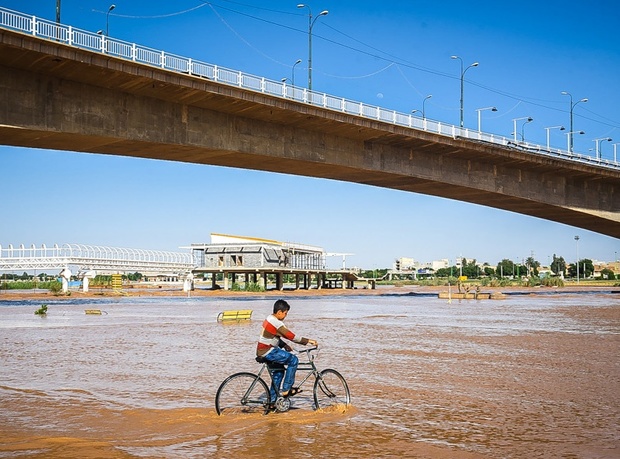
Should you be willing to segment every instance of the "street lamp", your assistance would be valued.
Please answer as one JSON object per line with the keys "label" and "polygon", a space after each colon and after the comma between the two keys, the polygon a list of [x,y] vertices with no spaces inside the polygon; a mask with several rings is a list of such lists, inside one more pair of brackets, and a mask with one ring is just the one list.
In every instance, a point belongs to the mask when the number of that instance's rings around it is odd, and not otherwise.
{"label": "street lamp", "polygon": [[463,60],[458,56],[453,55],[450,59],[458,59],[460,62],[460,66],[461,70],[460,75],[460,127],[463,128],[464,124],[463,116],[464,112],[464,76],[467,70],[472,67],[476,67],[480,64],[477,61],[468,66],[467,68],[463,69]]}
{"label": "street lamp", "polygon": [[309,13],[308,16],[308,51],[308,88],[311,92],[312,88],[312,31],[314,24],[319,17],[327,15],[329,13],[327,9],[320,12],[318,16],[313,19],[311,9],[308,5],[302,4],[298,4],[296,8],[308,8]]}
{"label": "street lamp", "polygon": [[[513,118],[514,132],[513,130],[514,141],[516,142],[518,141],[517,134],[517,121],[523,120],[527,120],[526,121],[523,126],[528,123],[533,121],[533,117],[522,117],[514,119]],[[523,130],[522,132],[522,141],[523,139]]]}
{"label": "street lamp", "polygon": [[480,108],[475,110],[478,112],[478,132],[481,132],[481,111],[489,110],[494,112],[498,111],[496,107],[486,107],[484,108]]}
{"label": "street lamp", "polygon": [[292,69],[292,85],[294,88],[295,84],[294,82],[295,80],[295,66],[302,62],[302,60],[301,59],[297,59],[295,63],[293,64]]}
{"label": "street lamp", "polygon": [[573,153],[573,139],[572,135],[573,131],[573,112],[574,108],[578,103],[583,102],[588,102],[587,98],[580,99],[578,102],[573,103],[572,95],[566,91],[562,91],[561,94],[564,95],[568,95],[570,98],[570,125],[569,130],[570,128],[569,139],[569,153]]}
{"label": "street lamp", "polygon": [[422,118],[425,119],[425,103],[428,99],[432,98],[432,94],[429,94],[424,98],[422,106]]}
{"label": "street lamp", "polygon": [[111,11],[115,9],[115,5],[113,3],[109,8],[106,15],[106,37],[109,36],[109,15]]}
{"label": "street lamp", "polygon": [[567,148],[570,153],[572,149],[572,141],[573,139],[572,134],[576,133],[581,135],[585,134],[585,131],[570,131],[566,133],[568,141],[568,143]]}
{"label": "street lamp", "polygon": [[595,149],[595,154],[597,159],[601,159],[602,155],[601,148],[601,142],[603,141],[607,141],[611,142],[613,138],[605,137],[607,138],[592,139],[595,143],[596,148]]}
{"label": "street lamp", "polygon": [[576,255],[577,259],[576,264],[577,283],[579,283],[579,253],[578,242],[580,238],[577,234],[574,238],[576,242]]}
{"label": "street lamp", "polygon": [[547,145],[547,150],[551,149],[550,148],[550,130],[553,129],[558,129],[562,131],[565,130],[565,127],[560,125],[560,126],[545,127],[546,133]]}
{"label": "street lamp", "polygon": [[614,162],[617,162],[617,146],[620,145],[620,143],[617,143],[613,144],[613,150]]}
{"label": "street lamp", "polygon": [[56,0],[56,23],[59,24],[61,20],[61,0]]}

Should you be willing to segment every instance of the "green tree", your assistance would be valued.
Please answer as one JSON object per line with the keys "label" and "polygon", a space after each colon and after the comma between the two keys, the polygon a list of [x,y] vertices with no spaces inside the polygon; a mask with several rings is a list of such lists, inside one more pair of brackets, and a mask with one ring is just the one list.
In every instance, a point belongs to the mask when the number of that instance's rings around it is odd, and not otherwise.
{"label": "green tree", "polygon": [[440,268],[435,271],[435,273],[436,277],[445,278],[447,278],[453,276],[458,276],[459,272],[459,270],[454,264],[453,266],[445,268]]}
{"label": "green tree", "polygon": [[603,268],[605,269],[602,269],[600,274],[602,279],[614,280],[615,278],[614,271],[608,268]]}
{"label": "green tree", "polygon": [[513,272],[516,276],[516,271],[514,262],[508,259],[504,259],[499,262],[496,268],[496,275],[499,277],[508,277],[513,275]]}
{"label": "green tree", "polygon": [[478,278],[480,270],[476,263],[476,260],[474,259],[469,262],[464,258],[462,260],[462,274],[467,277],[471,279],[472,278]]}
{"label": "green tree", "polygon": [[133,274],[131,273],[127,274],[126,277],[129,281],[140,281],[142,278],[143,277],[141,273],[137,272],[133,273]]}
{"label": "green tree", "polygon": [[[578,261],[579,265],[579,278],[586,278],[591,277],[594,271],[594,267],[591,259],[582,259]],[[570,264],[568,268],[568,273],[570,277],[577,277],[577,268],[575,264]]]}
{"label": "green tree", "polygon": [[565,260],[561,257],[557,257],[554,253],[553,257],[553,261],[551,263],[550,268],[552,272],[556,275],[564,274],[566,272],[566,268],[567,266]]}
{"label": "green tree", "polygon": [[528,269],[528,275],[529,277],[533,276],[537,277],[539,273],[540,263],[531,256],[527,258],[525,262]]}

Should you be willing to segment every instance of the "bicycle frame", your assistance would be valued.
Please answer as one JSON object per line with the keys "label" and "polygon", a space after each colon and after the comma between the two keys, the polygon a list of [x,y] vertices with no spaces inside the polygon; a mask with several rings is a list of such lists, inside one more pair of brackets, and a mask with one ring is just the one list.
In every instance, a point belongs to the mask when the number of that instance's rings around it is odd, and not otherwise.
{"label": "bicycle frame", "polygon": [[[301,387],[312,375],[317,379],[322,379],[319,371],[314,363],[314,355],[310,355],[312,351],[319,350],[315,347],[313,348],[305,349],[297,352],[300,354],[305,353],[308,360],[303,362],[301,360],[298,364],[297,371],[305,371],[309,373],[300,381],[297,387]],[[257,379],[261,377],[261,376],[266,368],[272,380],[273,380],[272,372],[276,370],[270,368],[267,363],[263,363],[261,368],[257,375]],[[248,389],[247,395],[251,392],[255,385],[256,381]],[[279,369],[276,371],[282,371],[285,369]],[[279,395],[279,387],[278,389],[278,397]]]}
{"label": "bicycle frame", "polygon": [[[231,412],[235,412],[235,406],[246,407],[251,411],[253,407],[264,407],[266,415],[271,409],[281,412],[288,411],[291,402],[288,397],[282,397],[278,387],[275,399],[271,397],[269,384],[263,376],[268,372],[273,386],[274,372],[279,371],[286,371],[286,367],[273,365],[263,361],[257,374],[246,372],[235,373],[222,382],[216,394],[216,409],[219,415],[224,410],[231,409]],[[298,363],[297,370],[308,373],[297,381],[297,388],[302,386],[314,375],[314,385],[312,392],[315,407],[317,408],[343,403],[347,405],[350,403],[350,395],[348,387],[343,377],[335,369],[327,369],[319,370],[314,362],[316,355],[311,352],[318,351],[317,347],[297,351],[302,360],[301,354],[306,354],[306,358]]]}

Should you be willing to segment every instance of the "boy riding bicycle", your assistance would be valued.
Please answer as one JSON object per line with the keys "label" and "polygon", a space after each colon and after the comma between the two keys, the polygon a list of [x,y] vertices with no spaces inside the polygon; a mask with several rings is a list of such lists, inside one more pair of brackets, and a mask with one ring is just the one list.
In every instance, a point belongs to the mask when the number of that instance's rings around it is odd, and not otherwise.
{"label": "boy riding bicycle", "polygon": [[256,355],[259,362],[266,361],[272,368],[280,366],[281,370],[272,372],[271,400],[275,402],[281,383],[282,389],[280,396],[285,397],[293,396],[300,392],[299,388],[293,387],[298,364],[298,357],[291,353],[292,348],[280,338],[284,338],[302,345],[318,345],[316,340],[298,337],[284,325],[283,321],[286,317],[290,309],[290,305],[284,300],[278,299],[273,306],[273,313],[264,320],[260,337],[258,341]]}

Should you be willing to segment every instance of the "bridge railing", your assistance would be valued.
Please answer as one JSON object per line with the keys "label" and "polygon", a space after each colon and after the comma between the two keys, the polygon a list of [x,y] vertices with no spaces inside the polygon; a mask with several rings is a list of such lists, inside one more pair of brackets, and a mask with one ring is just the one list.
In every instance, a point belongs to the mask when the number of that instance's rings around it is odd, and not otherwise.
{"label": "bridge railing", "polygon": [[109,37],[102,34],[82,30],[0,7],[0,27],[59,42],[72,46],[163,69],[208,79],[217,82],[321,107],[328,109],[392,124],[434,133],[455,138],[461,138],[501,145],[539,155],[558,157],[569,160],[615,169],[620,168],[620,162],[604,159],[516,140],[497,135],[459,127],[433,120],[418,117],[388,109],[309,90],[288,84],[281,81],[276,81],[161,51]]}
{"label": "bridge railing", "polygon": [[54,245],[48,248],[44,243],[40,246],[31,245],[27,247],[22,244],[18,246],[9,245],[0,247],[0,269],[13,269],[16,265],[32,263],[36,261],[46,264],[73,264],[86,265],[97,268],[114,266],[157,267],[171,269],[188,270],[196,265],[192,254],[187,252],[175,252],[151,250],[72,244]]}

